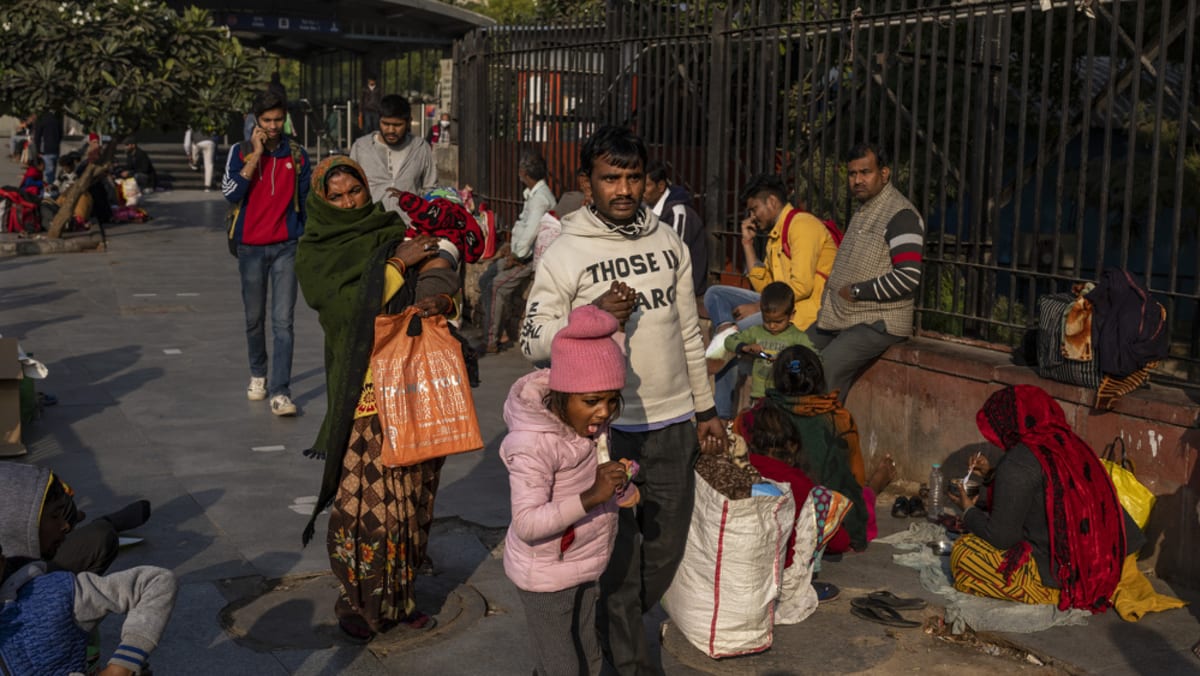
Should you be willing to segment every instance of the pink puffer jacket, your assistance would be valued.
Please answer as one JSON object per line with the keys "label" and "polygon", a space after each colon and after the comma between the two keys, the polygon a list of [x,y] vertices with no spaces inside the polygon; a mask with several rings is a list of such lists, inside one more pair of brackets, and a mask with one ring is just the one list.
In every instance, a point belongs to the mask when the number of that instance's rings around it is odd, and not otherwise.
{"label": "pink puffer jacket", "polygon": [[[595,441],[579,435],[551,413],[541,401],[548,391],[549,371],[542,369],[523,377],[512,386],[504,407],[504,418],[510,430],[500,447],[500,457],[509,470],[512,519],[506,538],[504,565],[506,574],[520,589],[538,592],[560,591],[599,578],[611,556],[616,529],[617,509],[615,498],[586,513],[579,496],[593,484],[598,464]],[[561,552],[562,535],[573,525],[575,538],[565,552]]]}

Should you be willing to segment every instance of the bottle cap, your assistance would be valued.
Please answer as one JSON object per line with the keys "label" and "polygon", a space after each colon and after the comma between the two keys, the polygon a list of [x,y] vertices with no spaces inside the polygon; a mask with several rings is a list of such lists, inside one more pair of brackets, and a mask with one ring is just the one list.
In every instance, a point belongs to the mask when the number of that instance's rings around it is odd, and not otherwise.
{"label": "bottle cap", "polygon": [[932,467],[936,469],[941,467],[941,464],[939,463],[934,463],[933,462]]}

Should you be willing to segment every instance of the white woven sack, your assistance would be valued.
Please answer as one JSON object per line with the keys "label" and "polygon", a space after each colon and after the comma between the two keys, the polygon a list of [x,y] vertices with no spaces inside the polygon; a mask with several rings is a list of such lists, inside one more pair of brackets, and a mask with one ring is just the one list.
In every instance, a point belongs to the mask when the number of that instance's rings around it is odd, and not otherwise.
{"label": "white woven sack", "polygon": [[796,538],[793,547],[793,564],[784,570],[780,597],[776,605],[775,618],[776,624],[793,624],[801,622],[814,612],[819,602],[812,583],[814,563],[813,558],[817,537],[816,513],[814,503],[809,496],[802,496],[805,501],[795,522]]}
{"label": "white woven sack", "polygon": [[710,657],[717,658],[757,653],[768,649],[772,646],[775,604],[780,594],[785,548],[793,527],[794,504],[789,484],[766,481],[780,490],[782,496],[755,496],[739,500],[728,500],[697,474],[695,484],[695,500],[684,557],[662,602],[673,622],[691,643]]}

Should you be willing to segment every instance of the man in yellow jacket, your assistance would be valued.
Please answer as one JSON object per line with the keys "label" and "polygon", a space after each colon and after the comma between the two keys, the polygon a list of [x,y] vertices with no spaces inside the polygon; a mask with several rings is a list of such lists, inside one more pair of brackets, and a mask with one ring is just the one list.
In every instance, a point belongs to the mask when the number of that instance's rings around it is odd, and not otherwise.
{"label": "man in yellow jacket", "polygon": [[[837,253],[837,244],[828,228],[816,217],[791,205],[784,182],[776,175],[760,174],[751,178],[741,194],[749,215],[741,223],[743,250],[752,290],[728,286],[711,286],[705,294],[704,305],[716,329],[712,345],[723,345],[725,333],[742,330],[762,323],[759,307],[759,294],[766,285],[776,281],[788,284],[795,294],[795,312],[791,320],[799,329],[806,330],[816,319],[823,291]],[[733,360],[717,373],[715,394],[719,418],[730,419],[735,414],[733,398],[737,377],[737,360]],[[759,259],[754,248],[755,235],[763,231],[769,231],[763,260]]]}

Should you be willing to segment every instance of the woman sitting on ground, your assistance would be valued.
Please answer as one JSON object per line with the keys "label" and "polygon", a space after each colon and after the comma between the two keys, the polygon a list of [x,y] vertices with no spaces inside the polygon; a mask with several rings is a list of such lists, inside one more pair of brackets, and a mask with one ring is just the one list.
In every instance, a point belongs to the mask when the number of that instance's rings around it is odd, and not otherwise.
{"label": "woman sitting on ground", "polygon": [[861,552],[876,537],[875,498],[895,477],[895,465],[890,455],[884,455],[867,481],[856,427],[852,415],[838,402],[837,393],[827,393],[821,360],[812,350],[802,346],[792,346],[781,351],[776,357],[772,371],[773,383],[763,400],[739,416],[735,427],[745,436],[751,436],[757,413],[766,406],[775,406],[787,412],[800,437],[800,447],[788,463],[800,469],[813,481],[847,497],[853,506],[846,516],[841,529],[827,547],[827,553],[840,553],[853,549]]}
{"label": "woman sitting on ground", "polygon": [[373,203],[361,167],[345,156],[334,156],[320,162],[313,171],[306,230],[299,243],[295,271],[307,303],[317,311],[325,336],[325,359],[328,403],[326,415],[311,453],[326,460],[320,493],[303,540],[312,539],[316,517],[332,502],[327,543],[333,572],[343,588],[335,607],[340,629],[352,640],[363,642],[399,624],[414,629],[431,629],[434,619],[416,609],[414,582],[428,543],[442,458],[404,467],[387,467],[380,462],[383,435],[376,409],[369,364],[376,315],[397,313],[414,304],[427,316],[455,312],[451,295],[458,290],[458,276],[450,264],[440,259],[438,240],[425,234],[406,239],[407,224],[399,215]]}
{"label": "woman sitting on ground", "polygon": [[1122,575],[1122,563],[1126,549],[1126,529],[1122,509],[1108,474],[1092,449],[1071,429],[1059,404],[1037,386],[1019,385],[1006,387],[990,396],[977,415],[977,425],[987,440],[1005,451],[986,486],[990,512],[975,506],[979,496],[968,497],[959,489],[950,490],[951,500],[964,510],[963,521],[968,533],[955,542],[950,561],[955,588],[965,593],[1032,604],[1054,604],[1060,609],[1079,608],[1101,613],[1106,609]]}

